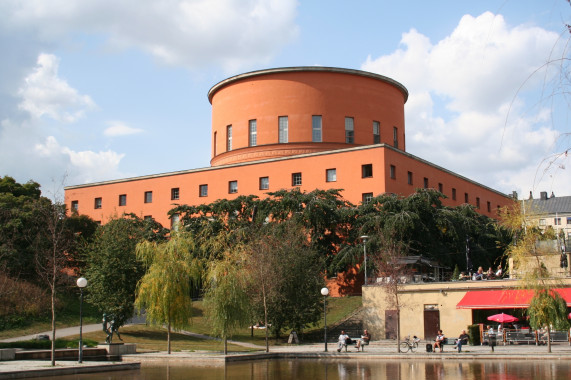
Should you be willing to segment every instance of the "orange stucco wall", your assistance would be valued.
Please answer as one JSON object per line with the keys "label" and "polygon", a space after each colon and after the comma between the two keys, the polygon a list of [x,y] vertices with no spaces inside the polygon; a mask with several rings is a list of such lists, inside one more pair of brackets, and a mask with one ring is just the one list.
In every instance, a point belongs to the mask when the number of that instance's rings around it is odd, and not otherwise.
{"label": "orange stucco wall", "polygon": [[[373,121],[380,122],[381,143],[393,144],[393,127],[397,128],[399,149],[405,150],[404,106],[407,96],[406,89],[396,82],[377,75],[364,76],[362,72],[338,69],[305,68],[306,71],[292,71],[288,69],[255,72],[231,78],[214,86],[209,95],[212,105],[212,134],[213,144],[211,165],[216,165],[253,160],[270,156],[269,150],[265,150],[265,155],[261,157],[254,154],[261,146],[275,144],[271,146],[272,156],[291,155],[290,149],[305,149],[304,153],[331,149],[326,143],[340,143],[349,146],[373,144]],[[240,151],[249,146],[249,120],[257,120],[257,149],[252,149],[249,156]],[[312,143],[312,115],[322,115],[322,143]],[[288,116],[288,144],[278,144],[278,120],[280,116]],[[345,117],[352,117],[354,121],[354,144],[345,144]],[[232,126],[232,151],[227,150],[227,126]]]}
{"label": "orange stucco wall", "polygon": [[[413,193],[417,187],[423,187],[423,177],[429,178],[429,187],[438,188],[438,183],[442,183],[444,194],[449,197],[444,203],[450,206],[464,204],[464,192],[469,193],[469,203],[475,205],[476,197],[480,198],[480,212],[491,217],[496,215],[497,206],[508,204],[512,200],[502,194],[433,165],[401,151],[385,145],[375,145],[363,147],[318,153],[277,159],[194,170],[176,173],[80,186],[67,187],[66,192],[66,203],[70,208],[72,200],[78,202],[78,211],[104,223],[111,217],[126,212],[132,212],[142,217],[151,216],[166,227],[171,225],[166,213],[176,204],[194,204],[209,203],[222,198],[232,199],[240,195],[256,194],[263,197],[267,192],[292,188],[292,173],[302,173],[301,190],[310,191],[317,189],[343,189],[342,196],[354,204],[360,203],[364,193],[371,193],[375,196],[386,192],[407,195]],[[362,165],[372,164],[373,177],[362,178]],[[336,169],[337,182],[326,182],[326,169]],[[259,190],[259,177],[269,177],[269,190]],[[238,193],[229,194],[229,181],[238,181]],[[208,197],[199,197],[199,185],[208,185]],[[171,188],[179,188],[180,198],[175,201],[171,200]],[[153,191],[152,203],[144,203],[144,196],[146,191]],[[122,193],[127,196],[127,206],[119,206],[119,197]],[[407,183],[407,171],[413,172],[413,185]],[[450,192],[453,187],[457,189],[457,199],[452,201]],[[390,178],[390,165],[395,165],[396,178]],[[101,209],[94,209],[95,198],[101,198]],[[486,208],[487,202],[491,202],[491,211]]]}

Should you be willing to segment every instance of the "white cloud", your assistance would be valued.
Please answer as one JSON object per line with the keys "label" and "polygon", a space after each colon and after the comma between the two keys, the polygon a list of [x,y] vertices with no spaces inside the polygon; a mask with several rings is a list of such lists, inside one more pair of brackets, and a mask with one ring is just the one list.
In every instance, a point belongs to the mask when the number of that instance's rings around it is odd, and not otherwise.
{"label": "white cloud", "polygon": [[124,136],[136,134],[143,132],[143,130],[141,129],[131,127],[124,123],[120,121],[112,121],[108,123],[109,127],[104,130],[104,135],[110,137],[120,136]]}
{"label": "white cloud", "polygon": [[[551,54],[559,48],[556,44],[558,34],[531,26],[509,27],[502,17],[487,12],[477,17],[465,15],[451,34],[434,44],[425,36],[413,29],[403,35],[401,42],[403,47],[390,54],[376,58],[368,57],[361,69],[386,75],[403,83],[409,90],[410,96],[406,106],[407,151],[487,185],[504,191],[532,189],[536,186],[545,186],[544,182],[535,181],[531,168],[538,168],[543,158],[549,156],[560,133],[551,125],[549,111],[535,107],[544,80],[549,78],[549,74],[529,77],[532,72],[543,65]],[[549,189],[559,189],[559,193],[568,193],[568,180],[559,181],[554,177]],[[538,91],[534,104],[527,104],[524,96],[529,96],[534,90]],[[525,93],[517,90],[525,83]]]}
{"label": "white cloud", "polygon": [[69,86],[66,81],[58,77],[59,60],[56,56],[49,54],[40,54],[37,60],[37,66],[35,70],[24,79],[24,85],[18,91],[19,96],[23,99],[19,106],[19,108],[28,112],[34,117],[39,118],[45,115],[50,117],[55,120],[65,122],[74,122],[84,116],[85,110],[94,108],[95,104],[89,96],[85,95],[80,95],[77,90]]}
{"label": "white cloud", "polygon": [[297,0],[165,0],[159,1],[126,0],[28,0],[24,2],[17,0],[5,0],[0,9],[7,20],[5,27],[37,30],[41,39],[48,41],[57,41],[68,36],[76,30],[107,36],[109,43],[117,47],[135,47],[147,52],[163,63],[191,68],[220,65],[227,70],[235,70],[255,63],[267,61],[283,47],[299,34],[295,21]]}
{"label": "white cloud", "polygon": [[34,150],[37,155],[38,159],[56,160],[65,162],[66,171],[73,180],[78,182],[73,183],[83,183],[121,177],[118,167],[120,162],[124,155],[109,150],[97,152],[89,151],[75,151],[65,146],[61,146],[53,136],[48,136],[44,142],[35,143]]}

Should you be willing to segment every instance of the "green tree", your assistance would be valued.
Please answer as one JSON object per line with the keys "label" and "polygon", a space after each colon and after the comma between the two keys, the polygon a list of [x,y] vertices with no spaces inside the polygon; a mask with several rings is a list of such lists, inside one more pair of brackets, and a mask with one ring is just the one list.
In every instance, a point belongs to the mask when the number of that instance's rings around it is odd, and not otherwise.
{"label": "green tree", "polygon": [[18,277],[32,281],[36,279],[34,258],[35,252],[32,242],[45,225],[38,221],[42,218],[38,205],[51,205],[51,200],[41,196],[40,185],[32,181],[22,185],[18,183],[10,176],[0,177],[0,259],[11,277]]}
{"label": "green tree", "polygon": [[171,328],[178,329],[183,329],[191,326],[192,308],[192,293],[202,274],[202,263],[195,255],[196,250],[194,242],[190,235],[172,232],[169,240],[165,242],[153,242],[145,241],[138,244],[136,248],[137,258],[142,262],[147,271],[138,284],[137,289],[136,305],[140,310],[144,309],[146,313],[147,323],[159,326],[167,325],[167,352],[171,354]]}
{"label": "green tree", "polygon": [[208,319],[211,323],[214,334],[222,338],[224,343],[224,355],[228,353],[227,341],[237,329],[247,326],[252,317],[250,295],[248,291],[251,279],[245,267],[247,260],[240,248],[235,245],[233,248],[226,247],[221,258],[210,262],[206,277],[206,288],[204,298]]}
{"label": "green tree", "polygon": [[251,291],[253,300],[258,306],[253,308],[262,311],[260,317],[265,319],[266,326],[271,326],[271,330],[277,339],[284,329],[292,329],[298,332],[303,332],[304,328],[315,323],[320,320],[323,309],[319,291],[324,285],[324,259],[322,254],[313,248],[309,239],[307,230],[295,220],[290,220],[280,223],[275,222],[256,228],[257,238],[245,246],[248,257],[247,263],[248,267],[247,273],[251,276],[254,287]]}
{"label": "green tree", "polygon": [[[414,194],[404,197],[393,194],[384,194],[358,206],[347,217],[353,228],[349,230],[339,252],[332,261],[331,272],[339,272],[356,265],[362,261],[363,250],[360,236],[365,235],[372,237],[367,240],[367,251],[378,252],[383,242],[377,238],[379,230],[383,232],[384,239],[406,243],[408,254],[425,256],[451,268],[456,265],[466,268],[465,242],[467,237],[470,237],[473,260],[483,266],[492,266],[502,255],[502,251],[498,248],[498,241],[506,245],[509,237],[494,220],[478,214],[472,206],[466,205],[455,207],[445,207],[442,202],[443,194],[432,189],[418,189]],[[375,269],[371,260],[367,269],[372,273]]]}
{"label": "green tree", "polygon": [[154,221],[141,219],[134,215],[130,214],[122,217],[113,219],[99,228],[93,242],[89,247],[85,260],[86,264],[85,275],[89,282],[89,291],[86,296],[86,300],[95,306],[103,313],[114,316],[118,326],[122,326],[134,313],[134,305],[136,288],[137,284],[144,274],[144,268],[141,262],[136,257],[136,245],[144,240],[161,242],[165,240],[168,231]]}

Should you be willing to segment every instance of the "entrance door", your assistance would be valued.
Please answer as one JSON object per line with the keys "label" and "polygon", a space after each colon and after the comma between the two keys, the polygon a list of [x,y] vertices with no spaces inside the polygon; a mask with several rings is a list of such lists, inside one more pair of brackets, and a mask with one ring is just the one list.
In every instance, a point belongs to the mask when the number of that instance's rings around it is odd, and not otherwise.
{"label": "entrance door", "polygon": [[385,339],[396,339],[397,337],[397,311],[395,310],[385,310]]}
{"label": "entrance door", "polygon": [[440,328],[439,315],[439,310],[424,310],[424,340],[433,340],[436,336]]}

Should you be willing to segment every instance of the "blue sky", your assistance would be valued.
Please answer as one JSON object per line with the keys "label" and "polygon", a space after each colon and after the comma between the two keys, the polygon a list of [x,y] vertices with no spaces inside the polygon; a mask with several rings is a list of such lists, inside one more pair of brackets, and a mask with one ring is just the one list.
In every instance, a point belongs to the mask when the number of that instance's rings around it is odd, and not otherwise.
{"label": "blue sky", "polygon": [[273,67],[317,65],[366,70],[388,76],[407,86],[410,96],[406,106],[407,151],[507,194],[514,190],[526,198],[530,191],[552,191],[557,195],[571,195],[571,164],[566,156],[553,160],[553,154],[570,148],[568,103],[561,94],[561,66],[544,64],[568,56],[566,23],[570,23],[571,7],[566,0],[440,1],[410,1],[176,0],[3,0],[0,4],[0,148],[0,175],[10,175],[22,183],[32,179],[42,184],[44,193],[61,193],[61,184],[70,185],[209,166],[211,109],[206,95],[211,86],[230,76],[249,71]]}

